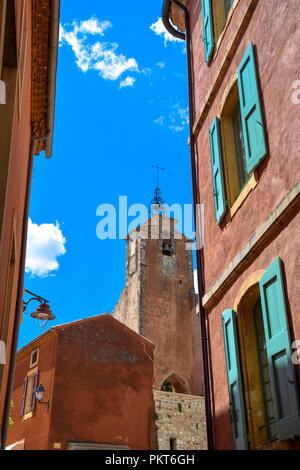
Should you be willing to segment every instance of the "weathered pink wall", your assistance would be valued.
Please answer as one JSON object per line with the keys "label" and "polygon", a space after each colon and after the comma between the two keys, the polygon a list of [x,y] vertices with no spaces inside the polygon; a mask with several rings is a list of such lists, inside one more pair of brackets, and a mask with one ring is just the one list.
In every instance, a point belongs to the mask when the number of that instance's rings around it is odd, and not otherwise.
{"label": "weathered pink wall", "polygon": [[[299,78],[299,47],[300,39],[299,16],[299,2],[295,0],[277,0],[267,1],[259,0],[235,53],[196,140],[197,163],[200,200],[204,205],[205,215],[204,225],[205,235],[204,255],[205,293],[209,290],[262,223],[270,214],[300,178],[300,160],[299,105],[292,103],[293,82]],[[214,119],[218,115],[220,103],[230,79],[238,67],[251,40],[256,47],[258,75],[268,148],[268,155],[257,170],[258,184],[235,214],[229,225],[218,226],[215,220],[209,135],[209,129]],[[299,257],[300,247],[299,228],[299,215],[294,215],[287,220],[281,230],[264,244],[261,249],[221,296],[215,301],[214,306],[207,310],[211,361],[214,421],[216,449],[229,449],[233,448],[231,423],[228,410],[229,405],[221,314],[226,308],[233,308],[235,298],[242,284],[250,274],[259,269],[266,269],[277,256],[283,259],[288,301],[288,311],[291,329],[292,340],[300,337],[299,305],[300,301],[299,288],[300,270]],[[249,0],[240,0],[233,14],[216,57],[212,59],[210,67],[205,64],[204,54],[201,4],[201,0],[191,0],[190,14],[192,31],[196,118],[197,117],[214,78],[224,58],[226,51]],[[300,448],[299,439],[282,444],[287,448],[294,446]],[[300,384],[299,366],[297,372]]]}
{"label": "weathered pink wall", "polygon": [[[292,103],[292,84],[299,76],[299,54],[300,30],[298,26],[299,4],[297,0],[274,1],[270,2],[259,1],[207,117],[197,138],[198,176],[201,203],[205,205],[205,215],[204,226],[205,234],[204,261],[206,292],[210,289],[226,267],[243,247],[263,221],[279,203],[289,190],[300,178],[300,162],[299,106]],[[268,155],[258,169],[259,183],[246,199],[227,227],[216,225],[214,207],[209,136],[209,129],[214,119],[218,115],[220,102],[230,78],[239,65],[246,50],[251,41],[256,45],[258,73],[261,90],[261,100],[265,118],[266,135],[269,148]],[[196,117],[210,85],[223,59],[226,49],[248,0],[240,0],[225,34],[216,58],[208,68],[205,63],[203,43],[200,38],[202,31],[202,19],[199,0],[193,0],[191,8],[191,14],[193,41],[193,53],[196,102]]]}

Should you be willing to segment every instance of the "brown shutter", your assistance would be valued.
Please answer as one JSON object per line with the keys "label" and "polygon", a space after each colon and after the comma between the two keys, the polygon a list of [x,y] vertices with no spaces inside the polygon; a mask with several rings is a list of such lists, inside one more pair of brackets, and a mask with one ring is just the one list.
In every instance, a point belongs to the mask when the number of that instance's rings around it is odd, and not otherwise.
{"label": "brown shutter", "polygon": [[28,377],[26,377],[24,381],[23,393],[22,397],[22,401],[20,414],[21,418],[24,414],[24,412],[25,406],[26,396],[28,381]]}
{"label": "brown shutter", "polygon": [[37,370],[34,375],[32,388],[31,401],[31,406],[30,411],[34,411],[36,403],[36,397],[35,393],[38,385],[38,379],[39,373]]}

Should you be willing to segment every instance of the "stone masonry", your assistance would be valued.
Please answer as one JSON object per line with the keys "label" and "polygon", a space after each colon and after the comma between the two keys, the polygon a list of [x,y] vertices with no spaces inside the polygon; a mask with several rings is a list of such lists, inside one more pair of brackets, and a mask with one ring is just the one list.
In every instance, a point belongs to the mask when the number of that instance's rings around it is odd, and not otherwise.
{"label": "stone masonry", "polygon": [[170,450],[171,446],[171,440],[173,440],[173,444],[177,450],[207,450],[205,418],[205,408],[204,397],[183,394],[154,391],[154,397],[156,414],[155,414],[157,433],[157,444],[159,450]]}

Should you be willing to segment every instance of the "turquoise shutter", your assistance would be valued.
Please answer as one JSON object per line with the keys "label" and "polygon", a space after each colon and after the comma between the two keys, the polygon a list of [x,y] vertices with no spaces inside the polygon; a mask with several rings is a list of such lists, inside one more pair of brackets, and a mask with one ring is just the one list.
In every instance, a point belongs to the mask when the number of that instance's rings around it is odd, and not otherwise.
{"label": "turquoise shutter", "polygon": [[251,42],[243,58],[238,70],[238,77],[239,97],[242,121],[246,158],[246,164],[248,173],[250,173],[259,163],[265,156],[267,152],[265,137],[264,127],[261,109],[255,63],[253,44]]}
{"label": "turquoise shutter", "polygon": [[226,211],[226,198],[224,184],[223,164],[222,153],[221,141],[220,134],[220,123],[218,118],[215,118],[211,126],[209,134],[210,134],[211,162],[212,166],[213,188],[215,211],[216,221],[218,225],[220,223]]}
{"label": "turquoise shutter", "polygon": [[246,419],[243,394],[242,381],[242,377],[240,368],[239,353],[239,347],[236,323],[236,313],[232,310],[224,310],[222,317],[225,351],[230,404],[231,417],[233,432],[234,444],[235,450],[246,450],[248,446]]}
{"label": "turquoise shutter", "polygon": [[205,55],[205,59],[206,63],[209,63],[213,51],[214,45],[214,39],[213,24],[212,9],[211,0],[202,0],[202,9],[203,31],[203,36]]}
{"label": "turquoise shutter", "polygon": [[260,280],[260,291],[263,317],[266,340],[266,345],[274,405],[278,438],[282,440],[295,437],[300,435],[300,419],[299,396],[294,366],[291,361],[292,355],[287,315],[285,296],[282,275],[282,261],[278,257],[269,267]]}

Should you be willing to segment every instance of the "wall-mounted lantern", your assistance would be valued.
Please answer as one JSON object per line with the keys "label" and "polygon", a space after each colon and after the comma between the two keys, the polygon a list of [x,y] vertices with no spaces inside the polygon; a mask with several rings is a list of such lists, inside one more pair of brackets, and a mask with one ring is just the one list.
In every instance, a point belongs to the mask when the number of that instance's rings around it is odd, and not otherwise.
{"label": "wall-mounted lantern", "polygon": [[40,384],[38,388],[37,388],[35,392],[36,399],[40,405],[41,404],[47,405],[47,414],[49,410],[49,399],[48,402],[44,402],[42,401],[45,393],[45,390],[42,384]]}
{"label": "wall-mounted lantern", "polygon": [[51,309],[50,311],[49,301],[27,290],[25,290],[26,293],[32,296],[27,302],[23,301],[23,313],[24,311],[24,314],[28,307],[28,304],[32,301],[36,301],[40,302],[40,304],[38,308],[32,313],[31,312],[31,317],[37,319],[41,328],[44,328],[48,322],[55,319],[55,316],[53,315]]}

